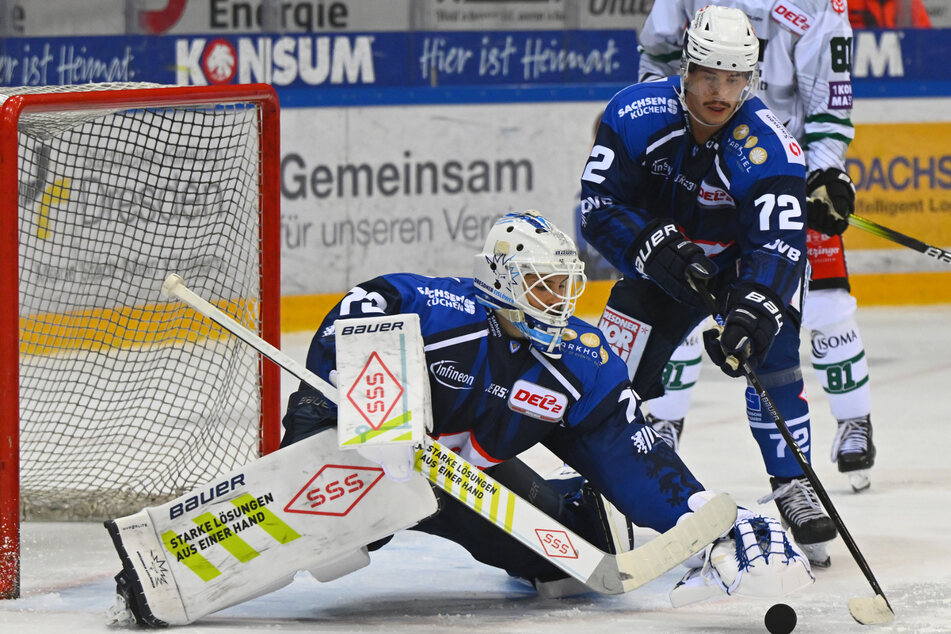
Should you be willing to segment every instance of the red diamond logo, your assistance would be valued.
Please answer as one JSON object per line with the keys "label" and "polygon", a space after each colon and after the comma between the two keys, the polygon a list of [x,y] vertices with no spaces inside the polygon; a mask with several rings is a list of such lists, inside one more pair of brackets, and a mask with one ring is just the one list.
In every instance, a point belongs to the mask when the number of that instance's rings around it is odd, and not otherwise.
{"label": "red diamond logo", "polygon": [[400,383],[381,360],[378,354],[374,350],[346,396],[372,428],[377,429],[388,420],[394,407],[401,397],[404,391]]}
{"label": "red diamond logo", "polygon": [[373,467],[333,465],[324,465],[284,508],[284,512],[337,516],[346,516],[384,475],[381,468]]}
{"label": "red diamond logo", "polygon": [[572,545],[567,533],[562,530],[536,529],[535,531],[546,553],[550,557],[577,559],[579,554]]}

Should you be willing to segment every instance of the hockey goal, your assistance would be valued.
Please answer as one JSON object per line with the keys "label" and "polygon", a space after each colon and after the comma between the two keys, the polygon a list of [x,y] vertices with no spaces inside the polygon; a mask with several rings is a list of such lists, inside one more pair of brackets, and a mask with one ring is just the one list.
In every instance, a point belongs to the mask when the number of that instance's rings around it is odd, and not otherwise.
{"label": "hockey goal", "polygon": [[0,597],[19,596],[19,520],[24,519],[103,519],[124,515],[173,497],[277,447],[279,440],[280,392],[278,370],[238,340],[228,336],[182,304],[163,299],[160,288],[168,273],[180,273],[194,289],[276,346],[279,339],[279,130],[277,97],[270,86],[172,87],[138,84],[93,85],[0,90],[0,220],[0,475]]}

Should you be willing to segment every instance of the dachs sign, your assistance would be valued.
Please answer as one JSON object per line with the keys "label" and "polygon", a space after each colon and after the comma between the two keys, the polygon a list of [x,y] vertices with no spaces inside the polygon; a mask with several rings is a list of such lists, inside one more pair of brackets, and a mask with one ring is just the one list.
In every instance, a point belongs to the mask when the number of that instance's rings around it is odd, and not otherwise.
{"label": "dachs sign", "polygon": [[431,401],[418,314],[399,315],[337,320],[335,324],[337,381],[341,396],[338,406],[338,435],[340,448],[356,448],[361,445],[390,445],[413,444],[421,440],[426,430],[431,429]]}

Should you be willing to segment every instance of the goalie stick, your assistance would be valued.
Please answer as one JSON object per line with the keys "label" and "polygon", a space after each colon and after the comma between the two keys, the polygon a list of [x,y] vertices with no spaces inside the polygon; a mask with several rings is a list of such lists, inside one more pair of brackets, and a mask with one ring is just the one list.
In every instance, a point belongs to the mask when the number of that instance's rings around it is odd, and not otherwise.
{"label": "goalie stick", "polygon": [[[859,624],[870,625],[890,623],[894,618],[894,612],[864,557],[838,513],[824,487],[788,428],[787,424],[771,399],[767,391],[746,359],[730,357],[727,362],[735,369],[739,368],[758,395],[804,474],[813,487],[823,506],[829,514],[845,544],[875,593],[875,597],[856,597],[848,599],[848,607],[851,615]],[[718,312],[715,298],[702,279],[693,278],[692,285],[721,329],[723,325],[723,318]]]}
{"label": "goalie stick", "polygon": [[860,228],[874,235],[887,239],[945,263],[951,264],[951,252],[928,244],[872,221],[852,214],[849,218],[849,224]]}
{"label": "goalie stick", "polygon": [[[619,594],[633,590],[653,580],[675,567],[729,530],[736,520],[736,505],[727,494],[719,494],[672,528],[633,550],[616,555],[600,550],[497,482],[461,457],[434,440],[427,438],[416,450],[415,469],[435,485],[594,591],[603,594]],[[302,365],[252,332],[188,288],[180,276],[171,273],[164,283],[161,290],[166,297],[178,299],[240,339],[289,373],[318,390],[331,401],[338,402],[338,390]]]}

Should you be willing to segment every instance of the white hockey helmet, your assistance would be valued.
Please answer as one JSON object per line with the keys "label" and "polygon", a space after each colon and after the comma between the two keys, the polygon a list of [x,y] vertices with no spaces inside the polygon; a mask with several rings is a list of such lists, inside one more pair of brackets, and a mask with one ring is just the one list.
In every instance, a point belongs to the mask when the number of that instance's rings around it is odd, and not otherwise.
{"label": "white hockey helmet", "polygon": [[759,42],[748,16],[740,9],[722,6],[708,5],[698,10],[685,33],[680,72],[682,82],[681,101],[687,84],[687,76],[692,64],[709,68],[748,73],[748,82],[737,103],[741,104],[755,95],[759,81]]}
{"label": "white hockey helmet", "polygon": [[[498,311],[524,334],[534,346],[549,356],[558,357],[562,333],[585,287],[584,263],[579,259],[577,249],[573,241],[538,212],[530,210],[507,214],[498,220],[489,231],[482,252],[476,255],[474,280],[478,301]],[[549,305],[542,299],[553,296],[559,301]]]}

